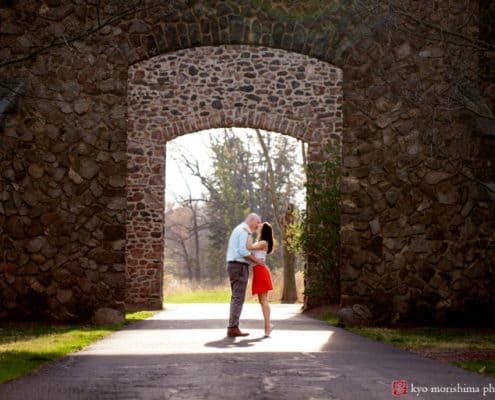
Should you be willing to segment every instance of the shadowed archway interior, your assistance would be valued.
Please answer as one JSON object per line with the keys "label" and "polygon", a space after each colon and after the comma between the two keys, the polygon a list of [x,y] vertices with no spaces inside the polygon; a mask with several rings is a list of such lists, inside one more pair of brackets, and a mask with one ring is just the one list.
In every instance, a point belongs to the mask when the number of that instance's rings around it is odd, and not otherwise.
{"label": "shadowed archway interior", "polygon": [[303,55],[278,49],[240,45],[225,45],[192,48],[158,56],[131,66],[128,77],[128,151],[126,253],[126,304],[130,307],[161,307],[162,297],[164,238],[165,145],[167,141],[192,132],[219,127],[249,127],[279,132],[306,141],[308,145],[308,158],[310,162],[325,156],[325,149],[328,144],[340,146],[342,133],[342,71],[328,63]]}

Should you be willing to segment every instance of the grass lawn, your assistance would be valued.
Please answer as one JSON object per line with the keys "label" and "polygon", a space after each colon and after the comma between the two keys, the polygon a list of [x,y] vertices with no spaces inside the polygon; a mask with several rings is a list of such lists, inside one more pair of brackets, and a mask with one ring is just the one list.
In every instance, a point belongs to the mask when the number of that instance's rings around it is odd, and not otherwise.
{"label": "grass lawn", "polygon": [[230,292],[221,290],[202,290],[200,291],[190,291],[175,293],[165,294],[165,303],[230,303]]}
{"label": "grass lawn", "polygon": [[[176,293],[165,294],[164,298],[166,304],[181,303],[230,303],[230,298],[231,294],[229,290],[201,290],[199,291],[188,291]],[[247,293],[246,296],[246,303],[257,303],[254,297]]]}
{"label": "grass lawn", "polygon": [[0,325],[0,384],[25,374],[48,362],[61,357],[69,353],[83,348],[91,343],[104,337],[123,326],[152,316],[155,312],[147,311],[127,312],[125,324],[121,325],[98,326],[86,325],[69,326],[65,325],[30,324],[6,324]]}
{"label": "grass lawn", "polygon": [[324,313],[312,315],[316,318],[327,322],[332,325],[337,325],[339,320],[339,319],[338,315],[334,312],[330,311],[325,311],[323,312]]}
{"label": "grass lawn", "polygon": [[459,350],[468,348],[474,350],[495,350],[495,335],[492,333],[485,333],[483,330],[454,328],[393,328],[357,327],[348,329],[359,334],[376,340],[398,345],[399,346],[411,350]]}
{"label": "grass lawn", "polygon": [[457,361],[451,363],[457,366],[474,372],[478,372],[491,377],[495,378],[495,360],[475,360],[473,361]]}
{"label": "grass lawn", "polygon": [[[464,360],[465,357],[469,358],[478,354],[495,354],[495,333],[493,329],[462,328],[446,328],[424,327],[400,328],[365,327],[349,327],[345,329],[360,335],[379,341],[385,342],[401,348],[446,361],[454,365],[495,378],[495,359],[474,359]],[[333,325],[338,324],[338,316],[336,312],[327,312],[315,316],[319,319],[324,320]]]}

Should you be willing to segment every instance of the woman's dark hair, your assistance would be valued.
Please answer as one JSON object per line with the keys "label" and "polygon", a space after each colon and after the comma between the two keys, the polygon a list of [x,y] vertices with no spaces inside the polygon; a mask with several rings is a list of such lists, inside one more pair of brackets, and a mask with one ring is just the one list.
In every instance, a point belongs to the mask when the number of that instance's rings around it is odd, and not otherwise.
{"label": "woman's dark hair", "polygon": [[264,222],[262,226],[260,237],[260,240],[264,240],[267,241],[268,245],[267,253],[271,253],[273,249],[273,245],[274,241],[273,236],[273,231],[272,226],[268,222]]}

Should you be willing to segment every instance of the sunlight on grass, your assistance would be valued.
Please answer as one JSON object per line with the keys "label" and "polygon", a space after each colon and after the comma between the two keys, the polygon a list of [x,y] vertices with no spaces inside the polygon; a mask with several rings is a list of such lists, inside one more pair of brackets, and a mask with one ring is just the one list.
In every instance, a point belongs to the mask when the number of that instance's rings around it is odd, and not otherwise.
{"label": "sunlight on grass", "polygon": [[[230,303],[231,289],[227,278],[225,278],[225,282],[217,284],[213,284],[206,282],[199,284],[195,284],[185,280],[176,279],[172,274],[165,274],[163,283],[164,287],[164,291],[163,295],[165,304],[202,303]],[[270,303],[275,304],[280,303],[283,290],[283,278],[281,270],[272,271],[273,289],[269,293],[269,299]],[[298,289],[298,302],[303,302],[304,277],[299,271],[296,275],[296,285]],[[246,303],[258,303],[257,296],[251,296],[251,280],[248,281],[246,292]]]}
{"label": "sunlight on grass", "polygon": [[325,321],[332,325],[337,325],[339,321],[339,317],[337,313],[333,312],[326,312],[326,313],[319,315],[316,316],[316,318],[320,320]]}
{"label": "sunlight on grass", "polygon": [[[178,292],[169,294],[165,294],[164,304],[169,304],[201,303],[230,303],[231,294],[230,291],[220,290],[205,290],[185,292]],[[246,295],[245,303],[258,303],[257,297],[253,296],[248,292]],[[279,304],[280,300],[273,300],[270,296],[270,304]]]}
{"label": "sunlight on grass", "polygon": [[125,325],[148,318],[156,314],[156,311],[134,311],[130,312],[126,312],[126,318]]}
{"label": "sunlight on grass", "polygon": [[[25,374],[47,362],[57,359],[67,354],[81,349],[95,341],[103,338],[123,326],[121,325],[97,326],[88,325],[74,326],[50,325],[37,325],[33,324],[20,326],[8,324],[0,326],[0,384]],[[127,313],[125,325],[150,317],[156,312],[148,311],[136,311]]]}
{"label": "sunlight on grass", "polygon": [[[181,292],[176,293],[172,293],[168,295],[165,295],[165,302],[170,304],[175,303],[230,303],[230,291],[220,290],[203,290],[199,291]],[[250,298],[246,297],[246,302],[252,302]]]}

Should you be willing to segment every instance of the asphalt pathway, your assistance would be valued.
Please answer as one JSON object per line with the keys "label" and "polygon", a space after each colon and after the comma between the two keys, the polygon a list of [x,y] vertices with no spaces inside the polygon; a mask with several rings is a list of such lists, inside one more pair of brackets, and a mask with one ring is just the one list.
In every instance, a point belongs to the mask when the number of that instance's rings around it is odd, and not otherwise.
{"label": "asphalt pathway", "polygon": [[[495,380],[358,336],[350,332],[300,314],[298,305],[272,305],[272,311],[275,328],[270,338],[263,338],[261,311],[257,304],[246,304],[241,319],[241,329],[251,332],[247,338],[226,339],[226,318],[228,314],[228,304],[186,304],[170,305],[152,318],[129,326],[82,350],[46,366],[27,376],[0,386],[0,400],[135,399],[186,400],[203,399],[285,399],[365,400],[370,399],[495,399]],[[396,384],[396,390],[408,390],[408,395],[392,396],[392,381],[405,380],[405,385]]]}

